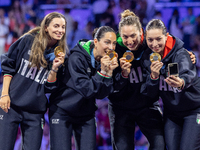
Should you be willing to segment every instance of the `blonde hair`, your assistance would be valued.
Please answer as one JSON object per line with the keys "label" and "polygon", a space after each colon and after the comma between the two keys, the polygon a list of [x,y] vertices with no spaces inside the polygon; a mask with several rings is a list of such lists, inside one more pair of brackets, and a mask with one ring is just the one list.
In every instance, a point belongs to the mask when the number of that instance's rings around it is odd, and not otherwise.
{"label": "blonde hair", "polygon": [[119,23],[119,32],[121,35],[121,28],[126,25],[128,25],[126,26],[135,25],[138,29],[140,33],[142,26],[140,22],[139,17],[137,16],[131,11],[127,9],[128,10],[123,10],[125,11],[120,14],[121,18],[121,19]]}
{"label": "blonde hair", "polygon": [[[65,17],[61,14],[56,12],[52,12],[45,16],[41,23],[41,25],[33,29],[26,33],[27,34],[36,34],[31,48],[31,54],[29,60],[31,62],[30,66],[32,67],[36,67],[35,66],[39,69],[42,65],[43,68],[46,68],[48,64],[45,58],[44,57],[44,52],[47,46],[49,41],[51,38],[47,32],[46,34],[45,28],[48,27],[51,22],[54,18],[63,18],[67,24]],[[58,45],[62,47],[64,51],[65,54],[67,49],[68,52],[68,50],[66,42],[66,31],[62,38],[58,43]],[[66,30],[66,25],[65,27],[65,32]]]}

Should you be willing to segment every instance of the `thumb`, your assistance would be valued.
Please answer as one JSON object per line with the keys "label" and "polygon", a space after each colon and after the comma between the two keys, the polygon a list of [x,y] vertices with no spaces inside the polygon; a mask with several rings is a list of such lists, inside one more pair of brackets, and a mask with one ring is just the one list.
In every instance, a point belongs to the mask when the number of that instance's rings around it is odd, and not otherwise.
{"label": "thumb", "polygon": [[8,101],[7,104],[7,108],[10,109],[10,101]]}

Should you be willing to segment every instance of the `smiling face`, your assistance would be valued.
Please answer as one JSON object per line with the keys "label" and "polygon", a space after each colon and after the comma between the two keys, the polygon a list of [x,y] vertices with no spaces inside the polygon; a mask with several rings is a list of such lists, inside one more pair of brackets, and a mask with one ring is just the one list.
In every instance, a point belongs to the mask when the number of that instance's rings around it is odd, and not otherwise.
{"label": "smiling face", "polygon": [[141,41],[141,34],[139,29],[138,31],[138,28],[134,25],[126,25],[122,27],[121,28],[121,32],[120,30],[122,40],[124,45],[130,50],[133,51],[137,50],[138,47]]}
{"label": "smiling face", "polygon": [[167,35],[163,34],[163,30],[161,29],[149,29],[151,30],[147,30],[146,33],[146,39],[148,47],[154,52],[156,52],[160,54],[162,57],[164,50],[167,38]]}
{"label": "smiling face", "polygon": [[65,35],[66,30],[65,25],[66,27],[66,23],[64,19],[62,18],[54,18],[45,29],[46,33],[47,32],[51,39],[50,43],[54,43],[54,45],[57,41],[62,39],[63,35]]}
{"label": "smiling face", "polygon": [[116,44],[117,43],[116,40],[116,34],[113,32],[108,32],[104,34],[104,36],[98,41],[95,37],[94,41],[95,47],[93,52],[94,54],[95,59],[98,61],[100,61],[101,58],[110,50],[115,50]]}

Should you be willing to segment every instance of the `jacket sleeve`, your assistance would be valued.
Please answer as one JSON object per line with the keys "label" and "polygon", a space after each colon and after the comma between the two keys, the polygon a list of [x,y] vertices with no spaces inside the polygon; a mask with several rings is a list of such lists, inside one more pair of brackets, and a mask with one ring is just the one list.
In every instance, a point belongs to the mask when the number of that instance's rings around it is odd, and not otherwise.
{"label": "jacket sleeve", "polygon": [[183,89],[186,88],[190,87],[191,84],[197,75],[197,72],[195,64],[192,64],[190,57],[188,53],[188,52],[183,49],[179,51],[178,51],[174,57],[174,58],[173,62],[177,62],[179,65],[179,77],[183,79],[184,81],[184,85]]}
{"label": "jacket sleeve", "polygon": [[122,76],[121,71],[121,70],[120,66],[116,68],[113,72],[113,81],[114,83],[113,84],[114,90],[119,90],[123,89],[124,85],[125,87],[129,81],[129,80],[128,76],[127,78]]}
{"label": "jacket sleeve", "polygon": [[55,91],[58,87],[58,81],[56,80],[55,82],[50,82],[48,80],[45,84],[45,93],[51,93]]}
{"label": "jacket sleeve", "polygon": [[1,55],[1,61],[2,73],[5,74],[9,74],[13,76],[15,75],[20,65],[20,62],[23,56],[23,51],[26,44],[31,44],[28,42],[30,42],[29,40],[31,35],[27,35],[23,37],[22,37],[12,44],[9,49],[7,53]]}
{"label": "jacket sleeve", "polygon": [[69,57],[68,66],[69,72],[71,77],[67,85],[69,87],[73,89],[84,97],[86,98],[90,98],[92,97],[101,99],[104,98],[110,94],[113,90],[113,82],[112,78],[107,78],[102,76],[98,73],[96,72],[93,76],[89,76],[88,71],[87,73],[88,67],[87,61],[84,58],[84,56],[78,53],[74,53]]}
{"label": "jacket sleeve", "polygon": [[150,67],[148,66],[143,65],[143,78],[147,80],[142,84],[142,85],[140,90],[142,94],[150,97],[153,98],[157,99],[159,96],[159,78],[157,79],[152,79],[151,76]]}

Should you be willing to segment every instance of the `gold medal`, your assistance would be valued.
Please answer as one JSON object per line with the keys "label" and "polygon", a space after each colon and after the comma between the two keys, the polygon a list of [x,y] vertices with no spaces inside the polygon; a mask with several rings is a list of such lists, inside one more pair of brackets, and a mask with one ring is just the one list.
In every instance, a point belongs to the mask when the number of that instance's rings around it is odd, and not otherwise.
{"label": "gold medal", "polygon": [[161,55],[158,53],[152,53],[150,56],[150,60],[151,62],[158,61],[160,62],[161,60]]}
{"label": "gold medal", "polygon": [[115,57],[117,57],[117,53],[113,50],[109,50],[107,53],[107,54],[110,58],[111,60]]}
{"label": "gold medal", "polygon": [[134,58],[134,56],[132,52],[125,52],[123,55],[124,58],[126,58],[126,62],[132,62]]}
{"label": "gold medal", "polygon": [[61,52],[64,52],[62,48],[59,46],[58,46],[54,49],[54,53],[57,58],[59,56],[57,55]]}

